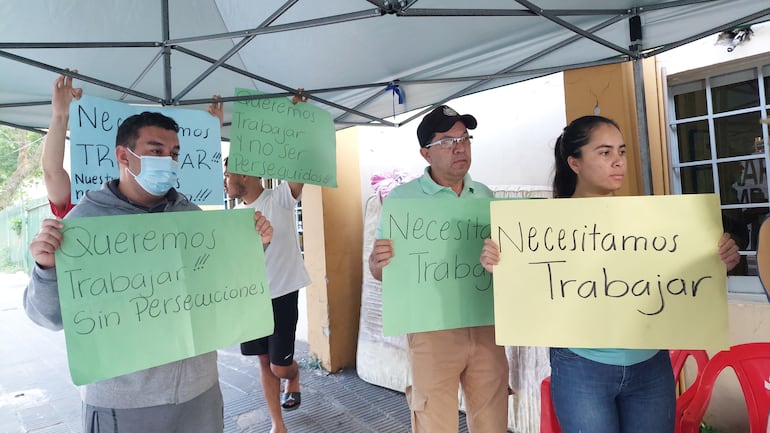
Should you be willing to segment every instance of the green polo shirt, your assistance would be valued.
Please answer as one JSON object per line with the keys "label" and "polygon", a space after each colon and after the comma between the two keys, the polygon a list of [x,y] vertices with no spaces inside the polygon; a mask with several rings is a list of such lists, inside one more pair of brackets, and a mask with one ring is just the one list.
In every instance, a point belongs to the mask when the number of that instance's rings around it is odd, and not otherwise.
{"label": "green polo shirt", "polygon": [[[438,184],[430,177],[430,167],[426,167],[422,176],[418,178],[394,188],[385,199],[395,198],[418,199],[448,198],[452,197],[460,199],[493,198],[493,192],[485,185],[481,183],[473,181],[467,172],[463,179],[463,188],[459,196],[450,188]],[[376,239],[382,238],[382,220],[381,218],[376,231]]]}
{"label": "green polo shirt", "polygon": [[426,167],[422,176],[407,183],[396,187],[388,194],[387,198],[439,198],[454,197],[463,199],[470,198],[493,198],[493,192],[486,185],[472,180],[470,175],[466,174],[463,179],[463,188],[459,196],[450,188],[438,184],[430,177],[430,167]]}

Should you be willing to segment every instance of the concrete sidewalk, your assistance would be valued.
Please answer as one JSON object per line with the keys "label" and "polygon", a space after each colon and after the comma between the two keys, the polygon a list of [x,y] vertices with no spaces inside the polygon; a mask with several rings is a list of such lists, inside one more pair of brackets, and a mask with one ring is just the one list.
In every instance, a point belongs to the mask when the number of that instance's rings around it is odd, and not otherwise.
{"label": "concrete sidewalk", "polygon": [[[0,433],[81,433],[81,404],[78,389],[70,382],[63,333],[49,331],[34,324],[26,316],[21,305],[22,294],[28,278],[25,274],[0,274]],[[308,355],[306,343],[298,343],[297,356],[301,369],[302,403],[300,409],[284,414],[290,433],[309,432],[408,432],[410,428],[410,414],[403,394],[369,384],[360,379],[351,368],[332,375],[316,367]],[[260,387],[258,363],[255,358],[241,356],[237,346],[219,350],[219,374],[225,405],[225,432],[257,433],[270,432],[270,423]],[[461,413],[461,431],[465,431],[465,420]]]}

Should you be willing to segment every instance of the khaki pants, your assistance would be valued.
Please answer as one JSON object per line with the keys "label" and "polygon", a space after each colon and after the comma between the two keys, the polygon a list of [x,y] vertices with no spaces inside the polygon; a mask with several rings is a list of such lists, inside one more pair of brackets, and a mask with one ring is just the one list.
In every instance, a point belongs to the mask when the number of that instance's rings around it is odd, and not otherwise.
{"label": "khaki pants", "polygon": [[495,345],[493,325],[408,334],[408,352],[413,383],[405,391],[412,414],[412,433],[449,433],[458,431],[459,416],[458,411],[458,385],[462,385],[465,402],[467,424],[470,433],[502,433],[507,430],[508,388],[508,365],[504,347]]}

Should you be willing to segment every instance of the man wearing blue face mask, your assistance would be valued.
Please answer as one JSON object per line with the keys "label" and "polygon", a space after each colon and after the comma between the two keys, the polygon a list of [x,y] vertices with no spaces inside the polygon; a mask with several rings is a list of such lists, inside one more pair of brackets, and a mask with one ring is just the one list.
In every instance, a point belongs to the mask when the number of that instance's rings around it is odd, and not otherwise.
{"label": "man wearing blue face mask", "polygon": [[[138,433],[142,432],[215,433],[223,431],[223,401],[219,386],[215,351],[201,355],[86,385],[82,388],[84,431],[90,433]],[[174,120],[159,113],[145,112],[128,118],[118,128],[115,155],[120,169],[119,178],[105,183],[99,191],[88,191],[66,218],[201,210],[174,189],[178,167],[177,159],[179,152],[178,125]],[[57,284],[54,252],[61,246],[63,223],[48,218],[31,243],[30,250],[36,262],[30,282],[24,293],[25,312],[36,323],[52,330],[62,330],[62,321]],[[255,213],[256,227],[265,246],[272,239],[272,226],[260,213]]]}
{"label": "man wearing blue face mask", "polygon": [[126,149],[130,154],[140,159],[141,163],[141,173],[137,175],[129,170],[129,172],[143,189],[154,196],[163,196],[172,188],[176,185],[177,180],[178,162],[171,157],[149,156],[139,156],[129,149]]}

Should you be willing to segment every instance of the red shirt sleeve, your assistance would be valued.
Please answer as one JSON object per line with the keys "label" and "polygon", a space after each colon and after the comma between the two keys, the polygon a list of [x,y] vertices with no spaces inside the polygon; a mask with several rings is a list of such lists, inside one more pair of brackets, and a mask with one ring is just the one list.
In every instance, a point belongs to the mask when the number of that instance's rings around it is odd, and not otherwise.
{"label": "red shirt sleeve", "polygon": [[49,199],[49,204],[52,212],[55,217],[59,218],[63,218],[76,206],[71,203],[71,199],[68,199],[64,209],[57,208]]}

